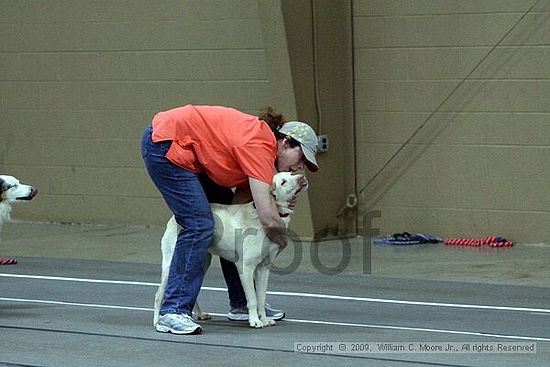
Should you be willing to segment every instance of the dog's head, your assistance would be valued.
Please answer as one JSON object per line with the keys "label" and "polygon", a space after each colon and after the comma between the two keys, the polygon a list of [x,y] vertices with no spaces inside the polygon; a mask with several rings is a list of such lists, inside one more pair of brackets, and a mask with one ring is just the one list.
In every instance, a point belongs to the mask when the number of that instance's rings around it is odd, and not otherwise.
{"label": "dog's head", "polygon": [[37,189],[32,186],[23,184],[16,178],[12,176],[4,175],[0,175],[0,194],[1,202],[14,203],[14,202],[31,200],[35,197],[37,193]]}
{"label": "dog's head", "polygon": [[275,200],[278,209],[280,214],[288,214],[293,212],[293,210],[288,204],[289,201],[297,196],[299,192],[307,190],[308,186],[307,180],[303,174],[294,174],[290,172],[279,172],[273,176],[273,182],[271,186],[271,192]]}

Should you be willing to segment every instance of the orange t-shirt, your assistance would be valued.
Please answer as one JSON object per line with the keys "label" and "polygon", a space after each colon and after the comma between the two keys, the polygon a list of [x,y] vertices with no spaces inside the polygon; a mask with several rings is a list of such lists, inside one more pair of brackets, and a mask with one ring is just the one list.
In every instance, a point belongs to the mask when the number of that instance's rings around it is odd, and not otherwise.
{"label": "orange t-shirt", "polygon": [[154,142],[171,140],[172,144],[166,156],[173,163],[183,168],[196,173],[205,172],[213,180],[220,185],[226,187],[238,187],[247,186],[248,176],[271,184],[274,173],[277,148],[275,136],[267,124],[256,117],[228,107],[188,105],[159,113],[154,116],[152,123],[153,129],[152,138]]}

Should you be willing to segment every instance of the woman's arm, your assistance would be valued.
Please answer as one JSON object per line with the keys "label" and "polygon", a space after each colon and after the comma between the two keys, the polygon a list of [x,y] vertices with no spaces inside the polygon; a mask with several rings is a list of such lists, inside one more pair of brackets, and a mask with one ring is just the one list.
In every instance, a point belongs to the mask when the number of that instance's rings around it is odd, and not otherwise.
{"label": "woman's arm", "polygon": [[279,215],[270,192],[269,184],[253,178],[249,178],[249,183],[250,189],[260,221],[269,239],[279,245],[282,251],[287,245],[287,234],[286,229]]}

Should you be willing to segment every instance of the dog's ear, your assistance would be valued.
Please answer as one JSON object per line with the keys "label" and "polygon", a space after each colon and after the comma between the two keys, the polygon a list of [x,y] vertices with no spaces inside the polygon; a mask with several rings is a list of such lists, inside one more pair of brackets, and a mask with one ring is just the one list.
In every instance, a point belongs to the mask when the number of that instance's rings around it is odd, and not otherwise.
{"label": "dog's ear", "polygon": [[7,182],[0,178],[0,192],[2,193],[6,191],[10,188],[10,186]]}
{"label": "dog's ear", "polygon": [[301,190],[307,191],[308,189],[309,184],[307,178],[305,176],[301,176],[298,182],[300,187],[301,187]]}

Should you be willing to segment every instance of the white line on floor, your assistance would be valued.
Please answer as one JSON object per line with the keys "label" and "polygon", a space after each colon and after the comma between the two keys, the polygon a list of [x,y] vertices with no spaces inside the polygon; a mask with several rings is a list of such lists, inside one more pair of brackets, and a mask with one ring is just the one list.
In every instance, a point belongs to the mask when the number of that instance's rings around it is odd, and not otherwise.
{"label": "white line on floor", "polygon": [[[355,327],[381,329],[424,332],[450,334],[489,337],[504,339],[550,342],[550,338],[510,335],[452,330],[438,329],[382,325],[351,323],[336,322],[313,320],[289,319],[285,319],[285,322],[289,322],[309,324],[334,326]],[[45,300],[38,300],[0,297],[0,301],[42,304],[94,308],[137,311],[153,312],[153,309],[147,308],[113,305],[93,304],[68,302]],[[227,314],[213,313],[208,314],[219,317],[225,317]]]}
{"label": "white line on floor", "polygon": [[[388,299],[332,295],[307,293],[268,291],[267,294],[271,295],[310,298],[366,302],[396,304],[438,307],[447,307],[469,309],[478,309],[523,312],[550,314],[550,309],[538,308],[519,307],[484,305],[479,305],[452,303],[431,302]],[[0,277],[21,278],[43,280],[66,281],[77,282],[107,284],[122,285],[149,286],[158,287],[159,283],[154,283],[130,281],[107,280],[78,278],[59,277],[34,275],[14,274],[0,273]],[[227,292],[227,288],[211,287],[202,287],[201,290]]]}
{"label": "white line on floor", "polygon": [[0,301],[16,302],[27,303],[35,303],[53,305],[71,306],[82,307],[94,308],[113,309],[123,310],[140,311],[144,311],[151,312],[154,310],[150,308],[123,306],[111,305],[93,304],[81,303],[69,302],[46,300],[41,300],[27,299],[0,297]]}
{"label": "white line on floor", "polygon": [[0,277],[18,278],[31,279],[43,280],[66,281],[74,282],[93,283],[105,284],[126,285],[149,286],[153,286],[157,287],[160,285],[157,283],[153,283],[130,281],[104,280],[98,279],[77,278],[67,277],[60,277],[48,276],[34,275],[18,274],[0,273]]}

